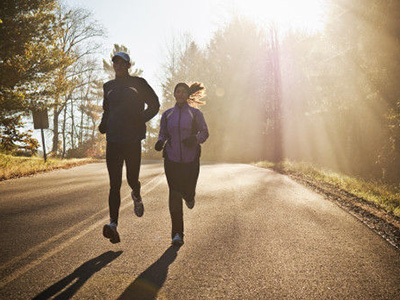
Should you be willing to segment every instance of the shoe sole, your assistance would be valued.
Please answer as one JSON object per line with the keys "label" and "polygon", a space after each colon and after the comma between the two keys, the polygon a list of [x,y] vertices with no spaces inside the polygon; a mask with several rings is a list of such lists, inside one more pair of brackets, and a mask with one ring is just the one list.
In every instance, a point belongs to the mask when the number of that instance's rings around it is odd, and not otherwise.
{"label": "shoe sole", "polygon": [[179,246],[179,247],[183,245],[185,243],[182,241],[173,241],[170,243],[174,246]]}
{"label": "shoe sole", "polygon": [[186,206],[190,209],[193,209],[195,205],[195,201],[194,200],[191,202],[189,202],[185,200],[185,202]]}
{"label": "shoe sole", "polygon": [[110,242],[113,244],[119,243],[120,242],[120,238],[118,232],[117,235],[113,238],[110,239]]}

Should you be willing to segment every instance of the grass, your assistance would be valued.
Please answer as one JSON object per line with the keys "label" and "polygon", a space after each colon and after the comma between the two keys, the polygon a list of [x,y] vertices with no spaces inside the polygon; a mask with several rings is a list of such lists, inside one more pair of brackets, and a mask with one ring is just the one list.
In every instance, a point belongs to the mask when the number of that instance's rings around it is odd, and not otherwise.
{"label": "grass", "polygon": [[352,194],[369,202],[376,203],[386,211],[400,217],[400,186],[391,185],[378,181],[369,181],[358,178],[352,177],[313,166],[312,164],[303,162],[295,162],[287,161],[277,164],[269,162],[263,161],[254,164],[259,167],[270,168],[281,173],[297,175],[312,181],[327,183],[336,188],[344,190]]}
{"label": "grass", "polygon": [[77,159],[63,159],[51,158],[47,159],[47,162],[44,162],[43,158],[33,157],[18,157],[10,155],[0,153],[0,181],[18,177],[26,176],[38,173],[62,168],[68,168],[89,163],[97,161],[91,158]]}

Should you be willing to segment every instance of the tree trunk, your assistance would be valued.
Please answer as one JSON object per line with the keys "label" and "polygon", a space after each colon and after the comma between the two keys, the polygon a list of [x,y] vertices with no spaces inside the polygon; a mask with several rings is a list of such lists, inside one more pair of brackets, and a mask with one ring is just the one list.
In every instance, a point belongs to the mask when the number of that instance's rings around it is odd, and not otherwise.
{"label": "tree trunk", "polygon": [[75,125],[74,120],[74,110],[73,101],[71,98],[71,148],[73,149],[75,148],[74,139],[74,131],[75,133],[74,128]]}
{"label": "tree trunk", "polygon": [[79,147],[82,147],[84,139],[84,133],[83,135],[84,125],[84,112],[82,108],[81,112],[80,125],[80,131],[78,135],[79,139]]}
{"label": "tree trunk", "polygon": [[58,123],[58,118],[60,111],[59,113],[58,108],[57,104],[54,108],[53,117],[53,134],[52,145],[52,149],[51,151],[53,155],[57,155],[58,148],[59,144],[58,136],[59,136],[58,126],[59,122]]}
{"label": "tree trunk", "polygon": [[66,150],[66,128],[67,112],[67,105],[64,110],[64,117],[62,130],[63,144],[62,158],[65,158]]}
{"label": "tree trunk", "polygon": [[272,28],[270,32],[271,32],[271,39],[272,61],[273,65],[274,87],[274,149],[274,162],[278,163],[283,160],[283,150],[282,127],[282,101],[281,80],[280,61],[279,46],[279,42],[276,28]]}

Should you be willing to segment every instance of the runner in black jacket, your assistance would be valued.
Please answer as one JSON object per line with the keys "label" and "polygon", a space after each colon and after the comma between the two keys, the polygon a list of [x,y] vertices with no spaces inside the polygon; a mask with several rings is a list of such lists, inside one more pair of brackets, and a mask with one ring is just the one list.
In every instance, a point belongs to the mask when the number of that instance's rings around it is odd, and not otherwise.
{"label": "runner in black jacket", "polygon": [[[116,78],[105,83],[103,87],[104,91],[104,97],[103,106],[104,112],[99,129],[101,133],[106,133],[107,144],[106,155],[106,159],[110,182],[109,204],[110,216],[110,224],[103,226],[103,235],[113,243],[118,243],[120,240],[117,230],[120,201],[120,191],[122,180],[122,171],[124,160],[126,165],[128,183],[132,189],[131,195],[134,203],[134,208],[135,214],[139,217],[143,216],[144,209],[140,192],[139,174],[141,159],[141,140],[145,138],[146,132],[146,127],[145,123],[155,116],[158,112],[160,106],[158,98],[154,91],[144,78],[130,76],[128,70],[131,65],[129,55],[123,52],[117,52],[112,59]],[[145,103],[147,107],[145,110]]]}

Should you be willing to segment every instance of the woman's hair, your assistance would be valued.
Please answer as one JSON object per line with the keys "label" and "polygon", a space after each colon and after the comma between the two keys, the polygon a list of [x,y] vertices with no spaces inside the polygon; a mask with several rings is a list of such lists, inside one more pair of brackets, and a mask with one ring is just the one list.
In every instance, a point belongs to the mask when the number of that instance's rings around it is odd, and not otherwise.
{"label": "woman's hair", "polygon": [[204,105],[206,101],[201,101],[199,100],[206,96],[205,89],[204,85],[202,83],[198,82],[194,82],[189,85],[183,82],[179,82],[175,87],[174,92],[174,94],[178,87],[183,87],[187,90],[189,97],[188,96],[188,101],[189,105],[196,107],[199,105]]}

